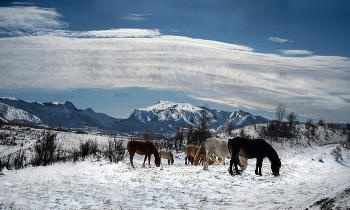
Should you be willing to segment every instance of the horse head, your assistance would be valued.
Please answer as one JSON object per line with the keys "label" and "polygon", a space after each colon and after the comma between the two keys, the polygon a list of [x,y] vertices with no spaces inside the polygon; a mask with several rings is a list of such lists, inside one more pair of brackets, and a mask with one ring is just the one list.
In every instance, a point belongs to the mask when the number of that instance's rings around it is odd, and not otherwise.
{"label": "horse head", "polygon": [[202,145],[202,147],[201,145],[197,151],[196,156],[194,158],[194,164],[196,167],[199,163],[200,159],[206,156],[206,151],[204,145]]}
{"label": "horse head", "polygon": [[271,162],[271,169],[273,173],[274,176],[279,176],[279,172],[281,167],[281,162],[278,158],[278,160],[274,162]]}
{"label": "horse head", "polygon": [[160,162],[161,162],[159,154],[157,149],[156,149],[154,154],[155,160],[155,165],[158,167],[160,167]]}

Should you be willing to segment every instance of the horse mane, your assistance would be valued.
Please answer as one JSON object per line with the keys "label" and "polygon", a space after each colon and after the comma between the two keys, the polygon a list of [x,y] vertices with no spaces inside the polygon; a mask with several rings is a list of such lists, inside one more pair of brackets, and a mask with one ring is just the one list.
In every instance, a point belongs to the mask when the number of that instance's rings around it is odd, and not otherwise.
{"label": "horse mane", "polygon": [[[154,145],[153,150],[154,148],[154,153],[153,153],[155,158],[161,159],[160,158],[158,151],[158,150],[154,144],[153,147]],[[152,142],[152,144],[153,144],[153,143]]]}
{"label": "horse mane", "polygon": [[271,163],[274,163],[280,161],[280,159],[276,151],[269,143],[264,140],[269,146],[265,149],[269,150],[267,152],[267,156]]}

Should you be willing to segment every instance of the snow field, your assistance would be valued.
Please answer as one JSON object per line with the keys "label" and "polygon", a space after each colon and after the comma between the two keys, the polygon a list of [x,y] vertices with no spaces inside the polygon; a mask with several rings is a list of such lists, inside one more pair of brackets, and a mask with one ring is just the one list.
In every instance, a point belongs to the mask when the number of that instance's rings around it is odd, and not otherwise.
{"label": "snow field", "polygon": [[[0,196],[0,208],[27,209],[233,209],[287,209],[291,208],[300,209],[305,209],[321,198],[348,187],[350,182],[348,159],[342,164],[332,162],[331,156],[323,156],[324,163],[314,160],[305,152],[282,160],[281,176],[275,178],[271,173],[269,161],[265,158],[262,170],[263,176],[255,176],[255,159],[249,160],[249,165],[242,175],[230,176],[227,170],[228,166],[210,165],[208,171],[203,171],[202,166],[184,165],[183,154],[175,154],[175,165],[168,165],[166,160],[162,161],[161,167],[155,167],[152,155],[151,166],[142,167],[144,156],[135,155],[134,162],[135,168],[131,167],[127,156],[124,162],[116,164],[111,164],[105,161],[88,160],[74,163],[58,163],[45,167],[29,167],[22,170],[3,171],[5,175],[0,178],[1,189]],[[325,152],[329,154],[328,148],[314,148],[314,153]],[[348,150],[344,157],[350,157]]]}

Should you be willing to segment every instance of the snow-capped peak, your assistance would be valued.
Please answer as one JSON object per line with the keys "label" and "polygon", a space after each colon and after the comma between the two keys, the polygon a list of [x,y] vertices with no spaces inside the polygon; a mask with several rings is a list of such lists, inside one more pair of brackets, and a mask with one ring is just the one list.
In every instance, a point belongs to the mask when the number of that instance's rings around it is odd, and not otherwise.
{"label": "snow-capped peak", "polygon": [[20,101],[16,98],[12,97],[0,97],[0,99],[5,99],[15,101]]}

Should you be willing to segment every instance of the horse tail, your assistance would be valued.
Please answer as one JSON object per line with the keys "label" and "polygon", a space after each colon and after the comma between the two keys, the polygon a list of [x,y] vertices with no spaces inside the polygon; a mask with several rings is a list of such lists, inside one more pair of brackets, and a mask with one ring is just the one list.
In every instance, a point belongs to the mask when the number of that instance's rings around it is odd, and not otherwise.
{"label": "horse tail", "polygon": [[173,154],[170,152],[171,157],[171,161],[174,162]]}
{"label": "horse tail", "polygon": [[233,139],[229,139],[228,142],[228,148],[229,152],[231,155],[232,157],[232,153],[230,149],[230,143],[232,140]]}

